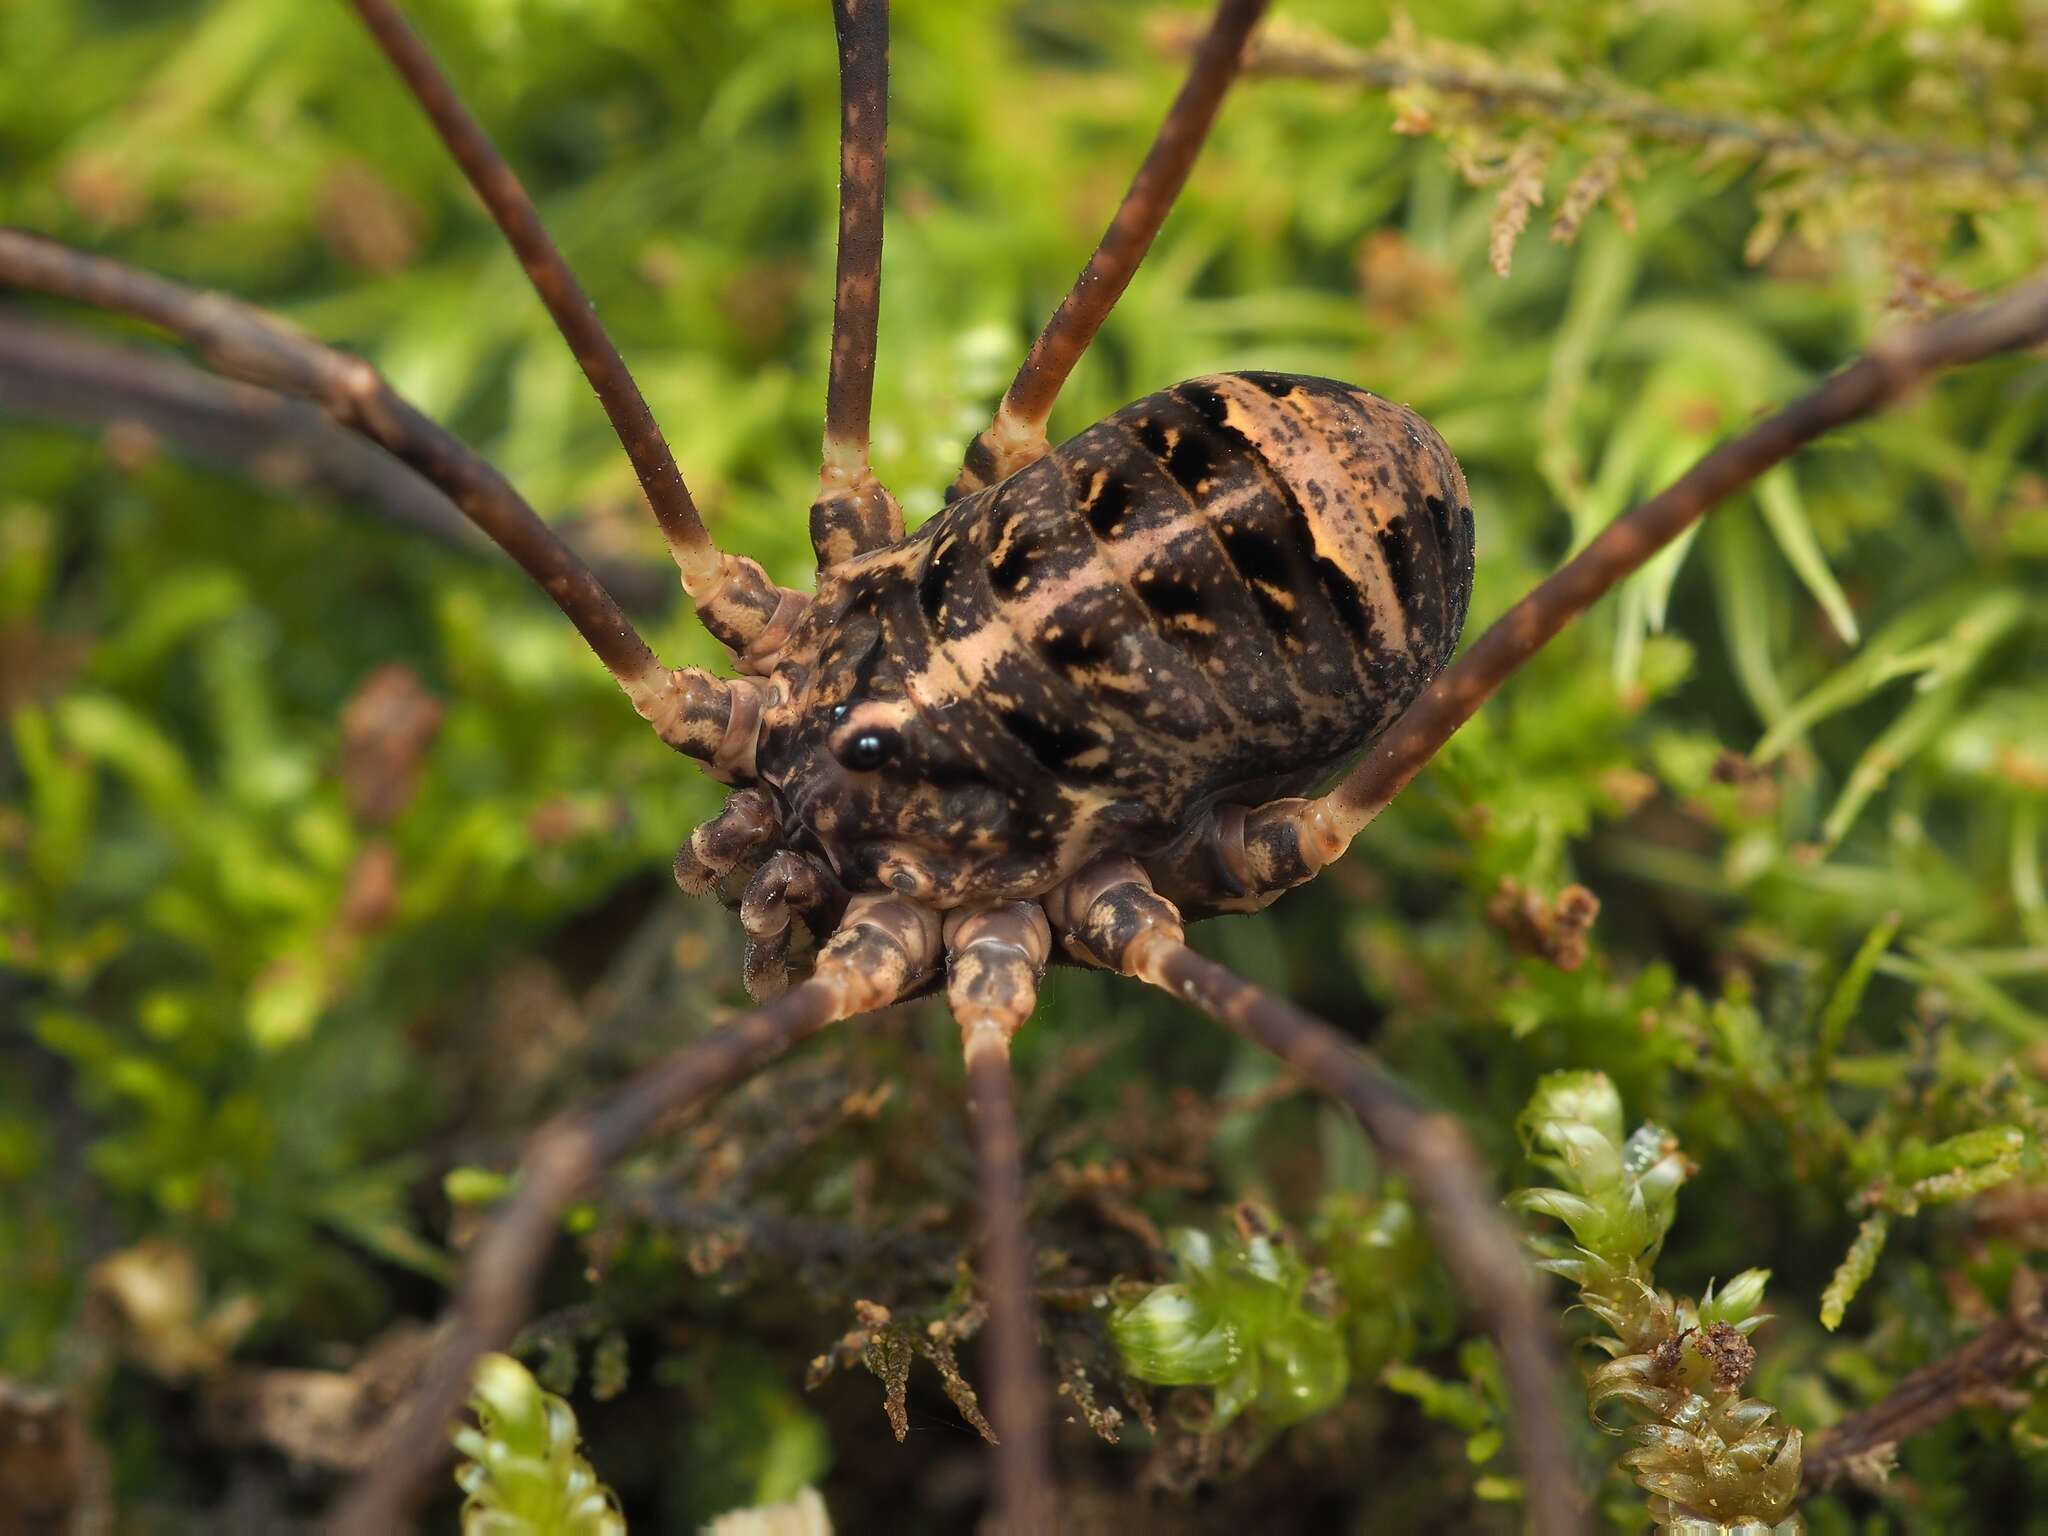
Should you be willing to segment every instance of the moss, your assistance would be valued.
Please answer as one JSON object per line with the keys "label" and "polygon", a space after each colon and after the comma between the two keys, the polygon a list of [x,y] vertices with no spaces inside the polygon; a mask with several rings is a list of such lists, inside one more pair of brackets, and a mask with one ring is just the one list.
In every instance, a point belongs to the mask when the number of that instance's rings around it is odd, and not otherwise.
{"label": "moss", "polygon": [[1802,1434],[1784,1425],[1770,1403],[1741,1395],[1757,1360],[1748,1336],[1767,1319],[1760,1310],[1769,1272],[1751,1268],[1696,1301],[1656,1289],[1653,1273],[1690,1167],[1670,1133],[1649,1123],[1624,1136],[1621,1099],[1608,1078],[1597,1072],[1552,1073],[1540,1081],[1518,1123],[1531,1156],[1555,1181],[1555,1187],[1521,1189],[1511,1199],[1517,1209],[1563,1223],[1571,1240],[1544,1242],[1540,1267],[1573,1282],[1580,1302],[1609,1332],[1591,1342],[1610,1358],[1587,1377],[1588,1405],[1596,1425],[1636,1442],[1620,1459],[1646,1495],[1661,1536],[1703,1536],[1709,1532],[1798,1536],[1806,1527],[1796,1507],[1800,1482]]}
{"label": "moss", "polygon": [[626,1525],[613,1495],[579,1452],[579,1432],[573,1411],[562,1398],[542,1391],[532,1376],[516,1359],[493,1353],[478,1360],[471,1406],[478,1423],[455,1431],[454,1442],[464,1459],[455,1476],[466,1497],[462,1514],[463,1536],[624,1536]]}

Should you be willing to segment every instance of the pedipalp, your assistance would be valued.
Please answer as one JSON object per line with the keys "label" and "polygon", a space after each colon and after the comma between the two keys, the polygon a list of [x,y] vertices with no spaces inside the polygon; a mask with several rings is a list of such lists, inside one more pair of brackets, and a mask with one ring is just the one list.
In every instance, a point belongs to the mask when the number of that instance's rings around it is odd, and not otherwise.
{"label": "pedipalp", "polygon": [[846,902],[846,893],[817,860],[781,848],[769,856],[750,877],[740,898],[739,915],[746,938],[742,978],[750,996],[765,1001],[789,988],[795,928],[799,923],[813,934],[829,931]]}
{"label": "pedipalp", "polygon": [[755,786],[736,791],[713,818],[695,829],[676,855],[672,868],[676,884],[687,895],[707,894],[748,855],[770,844],[781,834],[781,822],[771,796]]}

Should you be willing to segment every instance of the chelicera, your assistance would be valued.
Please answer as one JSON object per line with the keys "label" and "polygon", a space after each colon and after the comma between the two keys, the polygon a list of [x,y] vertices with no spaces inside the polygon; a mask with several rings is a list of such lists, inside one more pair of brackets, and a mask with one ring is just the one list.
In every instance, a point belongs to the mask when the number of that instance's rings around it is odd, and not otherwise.
{"label": "chelicera", "polygon": [[337,1530],[395,1530],[436,1466],[478,1353],[504,1344],[523,1320],[560,1213],[579,1192],[668,1118],[749,1076],[830,1023],[940,989],[962,1029],[987,1235],[978,1283],[986,1299],[997,1515],[1012,1530],[1052,1529],[1057,1519],[1008,1052],[1054,959],[1116,971],[1167,991],[1267,1049],[1355,1114],[1428,1213],[1446,1266],[1502,1350],[1536,1530],[1578,1528],[1549,1320],[1459,1130],[1415,1103],[1341,1033],[1187,947],[1188,919],[1262,907],[1326,866],[1530,653],[1715,503],[1832,426],[1878,409],[1925,375],[2048,335],[2048,284],[1905,334],[1709,456],[1670,489],[1618,521],[1448,667],[1470,600],[1475,520],[1462,474],[1442,438],[1405,407],[1341,382],[1257,373],[1226,374],[1164,388],[1054,449],[1044,431],[1055,397],[1152,244],[1234,77],[1265,0],[1220,0],[1174,105],[1107,232],[972,447],[943,511],[912,533],[868,462],[880,268],[888,67],[886,0],[834,0],[842,86],[840,250],[819,495],[809,514],[818,578],[809,594],[777,586],[755,561],[717,549],[633,380],[519,184],[390,0],[351,0],[511,243],[619,432],[702,622],[733,654],[733,676],[662,666],[591,571],[489,465],[398,397],[374,371],[245,306],[17,231],[0,231],[0,281],[143,319],[188,341],[217,371],[317,405],[433,482],[548,592],[661,739],[734,788],[723,812],[692,834],[675,862],[679,883],[738,905],[755,1007],[534,1138],[516,1191],[469,1253],[449,1330],[390,1447],[339,1508]]}

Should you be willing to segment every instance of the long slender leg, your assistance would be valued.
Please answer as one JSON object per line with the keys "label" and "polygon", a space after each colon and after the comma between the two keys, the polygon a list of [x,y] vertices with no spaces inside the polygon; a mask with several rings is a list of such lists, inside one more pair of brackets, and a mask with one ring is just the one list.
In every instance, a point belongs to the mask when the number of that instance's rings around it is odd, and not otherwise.
{"label": "long slender leg", "polygon": [[991,1415],[998,1435],[995,1502],[998,1527],[1009,1536],[1033,1536],[1053,1529],[1054,1489],[1050,1465],[1049,1396],[1034,1319],[1033,1276],[1022,1153],[1010,1063],[1010,1040],[1029,1018],[1051,943],[1045,913],[1033,903],[1021,903],[977,912],[947,924],[949,955],[948,1000],[962,1034],[984,1222],[983,1271],[989,1314],[985,1362],[991,1389]]}
{"label": "long slender leg", "polygon": [[1219,0],[1209,29],[1197,47],[1189,73],[1127,193],[1086,266],[1031,349],[1000,404],[992,424],[976,438],[949,493],[949,501],[997,482],[1045,454],[1047,422],[1058,394],[1139,267],[1180,192],[1215,119],[1225,93],[1238,72],[1248,36],[1267,8],[1267,0]]}
{"label": "long slender leg", "polygon": [[663,532],[686,590],[717,639],[743,650],[774,615],[781,595],[754,561],[722,555],[712,541],[666,441],[630,371],[519,180],[391,0],[350,0],[382,51],[406,83],[507,240],[593,388],[633,466]]}
{"label": "long slender leg", "polygon": [[[272,492],[299,492],[357,507],[460,550],[480,549],[477,531],[438,490],[388,454],[345,430],[317,408],[250,385],[223,379],[160,349],[114,341],[81,326],[39,322],[10,306],[0,309],[0,417],[43,420],[90,431],[138,429],[150,447],[216,467]],[[632,568],[615,566],[631,585]]]}
{"label": "long slender leg", "polygon": [[[1338,856],[1523,663],[1581,613],[1715,507],[1823,434],[1883,410],[1934,374],[2048,341],[2048,278],[2037,278],[1991,303],[1890,335],[1810,392],[1753,428],[1716,446],[1669,487],[1616,520],[1575,557],[1494,622],[1385,734],[1337,787],[1319,800],[1278,800],[1250,812],[1232,835],[1240,846],[1225,850],[1196,839],[1176,866],[1152,869],[1163,891],[1189,909],[1262,904],[1278,892],[1305,881]],[[1241,859],[1253,900],[1240,900],[1217,879],[1217,868]]]}
{"label": "long slender leg", "polygon": [[1573,1460],[1564,1432],[1555,1329],[1516,1240],[1464,1136],[1449,1118],[1426,1111],[1361,1049],[1331,1026],[1256,987],[1186,946],[1178,911],[1154,891],[1135,861],[1121,858],[1085,871],[1048,902],[1048,914],[1080,957],[1138,978],[1180,998],[1288,1064],[1319,1091],[1347,1108],[1417,1195],[1447,1269],[1497,1342],[1513,1410],[1532,1526],[1542,1536],[1564,1536],[1583,1527],[1572,1476]]}
{"label": "long slender leg", "polygon": [[904,534],[901,509],[874,476],[869,460],[870,425],[877,346],[886,171],[889,20],[887,0],[833,0],[841,84],[839,227],[834,316],[819,496],[810,513],[811,538],[822,569],[891,543]]}
{"label": "long slender leg", "polygon": [[1420,1106],[1383,1070],[1332,1026],[1271,995],[1177,941],[1154,941],[1133,962],[1140,978],[1184,1000],[1294,1068],[1308,1083],[1349,1109],[1414,1189],[1430,1220],[1440,1255],[1465,1294],[1482,1309],[1498,1347],[1511,1401],[1533,1530],[1561,1535],[1584,1527],[1564,1423],[1554,1323],[1531,1283],[1525,1261],[1468,1143],[1455,1123]]}
{"label": "long slender leg", "polygon": [[411,1404],[379,1459],[338,1502],[330,1524],[338,1536],[384,1536],[405,1528],[405,1518],[425,1482],[448,1455],[447,1429],[469,1389],[470,1371],[478,1354],[505,1346],[527,1316],[562,1214],[579,1193],[667,1120],[746,1079],[828,1024],[886,1005],[934,963],[938,952],[938,919],[899,897],[881,897],[857,903],[823,952],[815,976],[795,989],[671,1054],[596,1105],[558,1120],[536,1134],[523,1161],[517,1190],[474,1246],[465,1262],[450,1322]]}
{"label": "long slender leg", "polygon": [[262,310],[19,230],[0,228],[0,284],[40,292],[150,323],[191,344],[213,371],[312,404],[341,425],[401,460],[446,494],[469,519],[520,565],[560,608],[642,714],[672,746],[710,762],[727,735],[736,688],[694,668],[664,669],[605,587],[490,464],[395,393],[368,363],[322,345]]}
{"label": "long slender leg", "polygon": [[[114,341],[81,326],[39,321],[0,306],[0,416],[38,420],[87,432],[118,431],[150,450],[220,469],[276,496],[299,491],[339,509],[366,513],[469,554],[483,555],[487,541],[443,492],[373,443],[362,440],[311,404],[217,375],[156,347]],[[600,581],[630,610],[663,613],[677,594],[666,567],[623,555],[585,554]],[[579,545],[572,531],[561,535],[573,550]]]}

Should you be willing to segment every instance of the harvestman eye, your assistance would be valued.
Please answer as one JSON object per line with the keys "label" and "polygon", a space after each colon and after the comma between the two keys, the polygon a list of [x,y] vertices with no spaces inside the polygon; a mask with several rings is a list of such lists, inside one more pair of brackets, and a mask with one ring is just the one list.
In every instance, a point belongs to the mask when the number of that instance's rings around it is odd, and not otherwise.
{"label": "harvestman eye", "polygon": [[[819,496],[809,512],[818,576],[812,594],[776,587],[757,562],[716,548],[631,374],[514,176],[390,0],[351,0],[515,250],[625,445],[701,621],[736,656],[736,677],[664,667],[592,572],[488,463],[395,394],[371,369],[246,306],[18,231],[0,230],[0,281],[145,320],[193,344],[218,371],[316,405],[435,484],[549,594],[659,737],[736,791],[676,857],[678,882],[700,891],[745,874],[746,978],[760,1005],[682,1046],[599,1103],[552,1123],[531,1142],[513,1193],[469,1251],[451,1319],[410,1409],[330,1524],[351,1536],[397,1531],[442,1460],[478,1354],[505,1347],[527,1318],[561,1213],[655,1130],[755,1074],[826,1026],[941,988],[961,1027],[986,1236],[973,1281],[989,1310],[983,1359],[998,1450],[991,1503],[1007,1531],[1057,1529],[1048,1411],[1009,1052],[1053,954],[1157,986],[1265,1049],[1355,1116],[1427,1216],[1445,1268],[1499,1347],[1534,1531],[1555,1536],[1581,1527],[1551,1317],[1461,1131],[1417,1102],[1344,1034],[1186,947],[1182,918],[1260,908],[1329,864],[1531,653],[1710,509],[1829,429],[1879,410],[1930,374],[2048,338],[2048,281],[1895,337],[1768,421],[1718,447],[1674,485],[1613,524],[1449,665],[1471,595],[1474,516],[1452,452],[1419,416],[1345,384],[1266,373],[1225,374],[1159,391],[1055,449],[1044,433],[1056,397],[1148,251],[1218,111],[1266,0],[1220,0],[1183,86],[1101,243],[1023,364],[916,549],[868,460],[887,132],[886,0],[834,0],[842,95],[838,264]],[[848,804],[812,806],[801,838],[783,786],[840,788],[812,767],[814,695],[863,701],[876,660],[901,677],[975,677],[953,722],[975,749],[958,834],[990,844],[1014,821],[1064,852],[1041,859],[998,844],[982,885],[925,900],[842,885],[824,857]],[[1031,570],[1063,569],[1076,605],[1033,643],[1018,628]],[[1230,787],[1332,774],[1374,742],[1327,796],[1231,802]],[[855,772],[880,768],[903,748],[898,731],[876,726],[831,748]],[[1190,804],[1205,809],[1148,842],[1101,807],[1149,808],[1168,821]],[[1001,549],[1008,575],[992,585],[973,552]],[[1214,538],[1169,539],[1217,512]],[[1178,714],[1148,725],[1146,702],[1167,696]],[[1139,544],[1180,552],[1139,572]]]}
{"label": "harvestman eye", "polygon": [[898,755],[903,745],[901,734],[891,729],[878,728],[859,732],[834,749],[839,762],[849,769],[865,772],[879,769]]}

